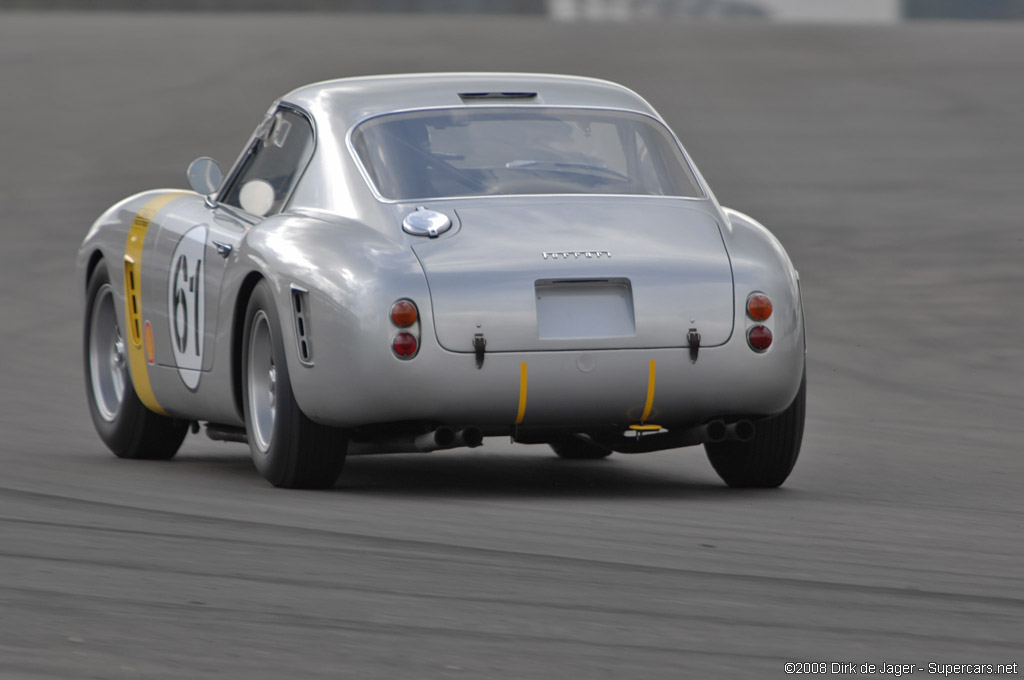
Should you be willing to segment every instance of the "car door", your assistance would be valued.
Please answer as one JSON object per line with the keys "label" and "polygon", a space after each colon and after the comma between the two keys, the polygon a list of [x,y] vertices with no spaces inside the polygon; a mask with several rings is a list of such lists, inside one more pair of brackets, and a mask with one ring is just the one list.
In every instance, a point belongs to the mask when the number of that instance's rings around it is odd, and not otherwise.
{"label": "car door", "polygon": [[[170,351],[157,352],[158,362],[175,369],[182,385],[190,392],[219,397],[223,386],[216,385],[204,390],[202,380],[212,371],[229,375],[230,366],[215,366],[216,360],[227,361],[230,352],[215,352],[219,326],[230,322],[234,301],[221,299],[226,270],[236,261],[240,243],[251,228],[284,209],[297,180],[312,154],[313,130],[308,118],[296,109],[282,105],[265,117],[217,194],[180,202],[161,220],[155,250],[156,265],[148,270],[154,290],[166,291],[166,313],[163,336]],[[252,186],[264,191],[254,194],[265,201],[262,205],[253,200]],[[164,397],[172,405],[181,399],[170,393]]]}

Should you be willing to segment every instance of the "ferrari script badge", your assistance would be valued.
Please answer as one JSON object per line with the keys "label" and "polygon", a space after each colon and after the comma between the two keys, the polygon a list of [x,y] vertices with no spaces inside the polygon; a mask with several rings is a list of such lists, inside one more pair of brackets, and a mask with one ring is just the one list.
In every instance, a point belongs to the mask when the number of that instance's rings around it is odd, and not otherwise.
{"label": "ferrari script badge", "polygon": [[543,259],[547,260],[592,259],[611,258],[611,251],[603,250],[594,250],[592,251],[546,251],[542,253]]}

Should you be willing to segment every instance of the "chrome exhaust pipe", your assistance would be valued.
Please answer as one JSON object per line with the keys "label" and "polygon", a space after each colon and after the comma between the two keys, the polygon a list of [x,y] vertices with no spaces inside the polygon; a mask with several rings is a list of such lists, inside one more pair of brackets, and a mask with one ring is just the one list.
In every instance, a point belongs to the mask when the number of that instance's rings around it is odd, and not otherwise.
{"label": "chrome exhaust pipe", "polygon": [[450,428],[442,426],[430,432],[417,436],[413,441],[413,446],[416,451],[425,452],[448,448],[455,446],[456,433]]}
{"label": "chrome exhaust pipe", "polygon": [[726,439],[742,442],[749,442],[754,438],[755,432],[755,426],[750,420],[741,420],[726,426]]}
{"label": "chrome exhaust pipe", "polygon": [[482,445],[483,436],[481,430],[477,427],[468,427],[454,432],[454,438],[453,447],[465,447],[474,448]]}
{"label": "chrome exhaust pipe", "polygon": [[468,427],[458,431],[446,426],[440,426],[433,430],[417,435],[412,433],[359,440],[351,440],[348,445],[348,455],[362,455],[388,453],[428,452],[459,447],[476,447],[481,445],[483,436],[479,427]]}
{"label": "chrome exhaust pipe", "polygon": [[703,426],[703,441],[710,443],[719,443],[727,439],[729,432],[728,426],[721,420],[715,420],[708,423]]}

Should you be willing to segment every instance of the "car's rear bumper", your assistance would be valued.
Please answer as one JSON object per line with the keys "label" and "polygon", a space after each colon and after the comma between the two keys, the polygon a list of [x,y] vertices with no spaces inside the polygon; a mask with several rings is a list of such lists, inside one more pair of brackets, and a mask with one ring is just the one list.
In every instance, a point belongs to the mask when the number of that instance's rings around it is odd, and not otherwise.
{"label": "car's rear bumper", "polygon": [[695,363],[685,348],[674,349],[488,353],[479,369],[472,354],[448,352],[436,346],[422,348],[415,359],[404,361],[385,354],[368,361],[335,364],[320,357],[314,367],[297,367],[291,377],[298,404],[310,418],[326,424],[348,427],[403,421],[418,421],[457,426],[476,425],[491,435],[515,428],[576,431],[597,427],[624,427],[641,421],[667,426],[693,425],[716,417],[754,417],[783,411],[792,401],[800,384],[804,363],[803,338],[778,341],[767,353],[759,354],[749,349],[741,336],[721,346],[701,349]]}

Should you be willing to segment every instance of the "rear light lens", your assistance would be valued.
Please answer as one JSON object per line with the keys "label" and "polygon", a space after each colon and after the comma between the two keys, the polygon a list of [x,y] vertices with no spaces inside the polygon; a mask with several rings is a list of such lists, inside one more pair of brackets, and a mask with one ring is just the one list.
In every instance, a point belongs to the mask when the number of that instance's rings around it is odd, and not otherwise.
{"label": "rear light lens", "polygon": [[411,358],[418,351],[418,342],[416,337],[411,333],[402,331],[395,336],[392,341],[392,349],[397,356],[404,358]]}
{"label": "rear light lens", "polygon": [[400,299],[394,303],[390,311],[390,318],[395,325],[401,328],[405,328],[413,325],[418,319],[418,310],[415,304],[411,300],[405,299]]}
{"label": "rear light lens", "polygon": [[766,295],[759,293],[755,293],[750,296],[747,301],[747,313],[750,318],[755,321],[765,321],[771,316],[773,309],[772,303]]}
{"label": "rear light lens", "polygon": [[404,359],[411,359],[417,354],[419,346],[420,330],[418,307],[413,301],[407,298],[402,298],[395,301],[392,305],[389,312],[389,318],[394,325],[403,330],[392,336],[391,343],[392,350],[397,357]]}
{"label": "rear light lens", "polygon": [[771,332],[767,327],[760,325],[755,325],[748,330],[747,335],[747,340],[750,347],[754,350],[760,352],[766,351],[771,345],[773,337]]}

